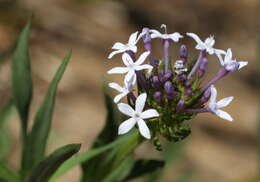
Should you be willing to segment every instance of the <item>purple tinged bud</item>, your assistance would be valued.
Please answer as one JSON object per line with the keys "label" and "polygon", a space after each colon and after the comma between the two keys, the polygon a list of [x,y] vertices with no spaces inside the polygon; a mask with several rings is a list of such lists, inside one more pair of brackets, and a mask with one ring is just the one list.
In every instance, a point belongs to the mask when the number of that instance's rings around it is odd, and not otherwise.
{"label": "purple tinged bud", "polygon": [[171,83],[173,82],[167,81],[164,85],[165,92],[168,94],[173,94],[174,88],[173,84]]}
{"label": "purple tinged bud", "polygon": [[177,75],[177,81],[186,81],[187,79],[187,75],[181,74],[182,75]]}
{"label": "purple tinged bud", "polygon": [[191,89],[187,89],[186,88],[185,93],[187,96],[191,96],[192,94],[192,90]]}
{"label": "purple tinged bud", "polygon": [[180,57],[183,61],[185,64],[187,62],[188,54],[188,49],[186,45],[182,45],[180,48],[179,54],[180,52]]}
{"label": "purple tinged bud", "polygon": [[186,88],[190,88],[192,85],[193,84],[189,81],[187,81],[186,80],[185,85]]}
{"label": "purple tinged bud", "polygon": [[201,105],[207,102],[209,99],[211,95],[211,88],[209,87],[204,93],[200,100],[199,101],[200,106]]}
{"label": "purple tinged bud", "polygon": [[201,59],[198,71],[198,75],[200,78],[203,77],[206,71],[208,63],[208,59],[205,57]]}
{"label": "purple tinged bud", "polygon": [[161,92],[157,91],[158,92],[155,92],[153,96],[155,100],[158,104],[162,104],[162,96]]}
{"label": "purple tinged bud", "polygon": [[179,113],[180,112],[184,109],[185,103],[185,101],[181,99],[181,101],[180,99],[177,105],[176,111]]}
{"label": "purple tinged bud", "polygon": [[161,83],[158,76],[153,76],[152,79],[153,86],[156,90],[160,90],[161,86]]}
{"label": "purple tinged bud", "polygon": [[146,33],[142,36],[142,37],[144,44],[144,46],[147,51],[151,51],[151,38],[150,34],[149,30],[150,32],[149,28],[143,28],[142,32]]}
{"label": "purple tinged bud", "polygon": [[171,80],[173,75],[171,70],[166,70],[162,78],[162,82],[165,82]]}

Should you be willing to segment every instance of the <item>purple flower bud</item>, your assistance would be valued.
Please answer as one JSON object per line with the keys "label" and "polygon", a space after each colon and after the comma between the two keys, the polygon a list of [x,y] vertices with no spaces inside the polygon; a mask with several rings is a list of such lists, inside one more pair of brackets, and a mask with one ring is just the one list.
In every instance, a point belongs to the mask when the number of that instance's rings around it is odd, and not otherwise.
{"label": "purple flower bud", "polygon": [[193,84],[189,81],[187,81],[186,80],[185,85],[186,88],[190,88],[192,85]]}
{"label": "purple flower bud", "polygon": [[180,52],[180,57],[183,61],[185,64],[187,62],[188,54],[188,49],[186,45],[182,45],[180,48],[179,54]]}
{"label": "purple flower bud", "polygon": [[177,105],[176,111],[179,112],[183,110],[185,105],[185,101],[181,99],[181,101],[180,99]]}
{"label": "purple flower bud", "polygon": [[187,75],[181,74],[179,75],[177,75],[177,81],[186,81],[187,79]]}
{"label": "purple flower bud", "polygon": [[168,94],[172,94],[174,90],[174,87],[172,83],[173,82],[167,81],[164,85],[165,92]]}
{"label": "purple flower bud", "polygon": [[191,89],[187,89],[186,88],[185,93],[187,96],[191,96],[192,94],[192,90]]}
{"label": "purple flower bud", "polygon": [[171,80],[173,75],[171,70],[166,70],[164,73],[163,77],[162,78],[162,82],[167,82],[165,81]]}
{"label": "purple flower bud", "polygon": [[142,32],[146,33],[142,36],[142,37],[144,44],[144,46],[147,51],[151,51],[151,46],[152,48],[151,42],[151,38],[150,34],[149,30],[150,32],[149,28],[143,28]]}
{"label": "purple flower bud", "polygon": [[198,75],[200,78],[203,77],[206,71],[208,63],[208,59],[205,57],[201,59],[198,71]]}
{"label": "purple flower bud", "polygon": [[155,92],[153,96],[155,100],[158,104],[162,104],[162,96],[161,92],[157,91],[158,92]]}
{"label": "purple flower bud", "polygon": [[201,105],[207,102],[209,99],[211,95],[211,88],[209,87],[204,93],[200,100],[199,101],[200,106]]}
{"label": "purple flower bud", "polygon": [[161,86],[161,83],[158,76],[153,76],[152,79],[153,86],[156,90],[160,90]]}
{"label": "purple flower bud", "polygon": [[144,74],[140,71],[138,71],[136,72],[137,78],[137,80],[139,84],[141,87],[141,88],[145,88],[143,89],[148,90],[148,86],[147,81]]}

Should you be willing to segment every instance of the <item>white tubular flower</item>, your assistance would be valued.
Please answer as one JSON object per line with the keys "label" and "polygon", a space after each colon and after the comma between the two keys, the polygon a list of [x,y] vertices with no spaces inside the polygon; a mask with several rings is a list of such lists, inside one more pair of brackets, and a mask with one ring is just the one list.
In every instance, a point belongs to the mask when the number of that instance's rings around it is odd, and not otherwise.
{"label": "white tubular flower", "polygon": [[[166,34],[168,33],[163,34],[156,30],[150,30],[151,34],[151,38],[153,39],[154,38],[169,39],[175,42],[178,42],[180,38],[184,38],[183,37],[180,33],[176,32],[171,34]],[[166,25],[162,24],[161,27],[161,28],[165,28],[165,32],[166,30]]]}
{"label": "white tubular flower", "polygon": [[215,53],[217,52],[215,51],[220,51],[222,50],[214,49],[213,47],[215,43],[214,37],[212,36],[211,36],[207,38],[206,38],[204,42],[198,37],[199,36],[193,33],[186,33],[189,37],[193,38],[197,43],[196,47],[194,47],[198,50],[206,50],[207,53],[211,55]]}
{"label": "white tubular flower", "polygon": [[215,114],[223,119],[230,121],[233,121],[233,118],[226,112],[222,110],[220,110],[220,108],[225,107],[233,100],[233,96],[225,98],[217,102],[216,101],[217,95],[217,91],[216,89],[212,84],[211,89],[211,94],[209,104],[207,108],[209,111]]}
{"label": "white tubular flower", "polygon": [[147,96],[147,95],[145,92],[137,97],[135,105],[135,110],[130,106],[128,104],[120,103],[117,105],[119,110],[124,114],[131,117],[131,118],[127,120],[120,124],[118,131],[118,133],[119,135],[124,134],[130,131],[135,125],[137,123],[140,134],[144,137],[148,139],[152,138],[151,137],[150,131],[145,122],[144,119],[148,119],[156,117],[159,117],[159,113],[154,109],[149,109],[145,111],[143,111],[145,104]]}
{"label": "white tubular flower", "polygon": [[140,36],[137,37],[138,33],[139,32],[136,32],[130,35],[130,36],[127,44],[122,44],[124,43],[117,42],[113,45],[112,49],[115,49],[115,51],[111,52],[108,57],[108,59],[110,59],[115,55],[120,53],[124,53],[124,52],[129,50],[130,51],[134,52],[135,54],[137,51],[137,47],[136,45],[138,41],[140,38]]}
{"label": "white tubular flower", "polygon": [[187,72],[187,67],[186,69],[182,60],[177,60],[174,65],[174,69],[176,74],[178,75],[184,72]]}
{"label": "white tubular flower", "polygon": [[[147,64],[143,64],[145,60],[148,56],[151,53],[148,51],[146,52],[145,52],[138,58],[136,62],[133,62],[132,58],[126,53],[125,52],[122,56],[123,62],[124,63],[126,67],[117,67],[113,68],[106,73],[111,74],[122,74],[127,73],[125,77],[126,82],[127,81],[130,81],[133,76],[135,75],[135,71],[138,71],[146,69],[151,70],[154,68],[151,65]],[[144,65],[141,65],[142,64]]]}
{"label": "white tubular flower", "polygon": [[248,62],[242,61],[237,62],[237,61],[232,59],[232,52],[230,48],[226,50],[228,51],[226,52],[224,52],[225,58],[224,56],[224,61],[221,54],[222,53],[218,53],[217,55],[222,66],[228,71],[232,72],[240,69],[248,64]]}
{"label": "white tubular flower", "polygon": [[119,93],[116,97],[115,95],[114,102],[117,103],[124,97],[128,95],[127,94],[133,91],[133,85],[135,84],[136,80],[136,76],[134,75],[129,82],[125,81],[124,82],[124,87],[122,87],[118,84],[113,82],[114,83],[110,83],[108,84],[109,86],[110,87],[118,91]]}

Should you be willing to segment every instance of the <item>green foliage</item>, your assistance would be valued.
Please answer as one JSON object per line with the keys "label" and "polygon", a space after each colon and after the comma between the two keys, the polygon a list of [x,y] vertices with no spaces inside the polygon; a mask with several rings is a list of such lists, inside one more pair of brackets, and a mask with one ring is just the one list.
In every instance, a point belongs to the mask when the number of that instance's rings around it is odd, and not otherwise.
{"label": "green foliage", "polygon": [[71,56],[71,52],[69,52],[62,62],[51,83],[50,84],[48,91],[39,109],[38,110],[36,115],[34,121],[31,133],[29,134],[28,139],[30,141],[29,150],[29,155],[26,155],[27,158],[25,160],[29,165],[30,168],[34,167],[39,161],[43,159],[46,147],[47,139],[48,139],[48,135],[50,131],[51,124],[54,108],[56,93],[59,81],[60,81],[63,74],[70,58]]}
{"label": "green foliage", "polygon": [[65,161],[80,150],[80,145],[78,144],[71,144],[62,147],[58,149],[49,156],[47,157],[43,160],[32,170],[31,174],[28,178],[27,182],[47,182],[51,176],[59,167]]}
{"label": "green foliage", "polygon": [[29,113],[29,109],[31,101],[33,91],[32,88],[32,82],[31,71],[30,60],[28,44],[31,25],[31,21],[29,21],[22,31],[18,39],[13,58],[12,63],[12,88],[14,101],[21,119],[21,122],[22,134],[24,142],[25,142],[27,134],[28,117]]}
{"label": "green foliage", "polygon": [[4,180],[2,181],[11,182],[20,182],[20,181],[19,177],[5,166],[4,165],[3,163],[0,163],[0,179]]}

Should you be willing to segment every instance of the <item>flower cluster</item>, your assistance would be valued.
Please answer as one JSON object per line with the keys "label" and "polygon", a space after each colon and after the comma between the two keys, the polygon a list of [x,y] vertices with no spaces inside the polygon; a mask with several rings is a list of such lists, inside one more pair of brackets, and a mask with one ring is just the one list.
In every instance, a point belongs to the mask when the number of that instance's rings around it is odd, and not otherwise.
{"label": "flower cluster", "polygon": [[[161,26],[165,29],[164,33],[144,27],[141,33],[136,32],[131,35],[127,44],[124,44],[119,42],[115,43],[112,49],[116,49],[107,57],[110,59],[117,54],[122,54],[122,60],[125,67],[117,67],[113,68],[106,73],[111,74],[125,74],[123,87],[115,83],[109,83],[110,87],[120,92],[114,99],[114,103],[118,103],[123,97],[127,98],[128,104],[120,103],[117,105],[119,110],[131,118],[121,123],[119,127],[118,134],[124,134],[131,130],[136,124],[142,136],[148,139],[152,138],[156,147],[160,149],[159,137],[162,136],[171,141],[178,141],[183,139],[190,134],[189,120],[199,113],[209,112],[229,121],[233,121],[232,117],[226,112],[220,109],[228,105],[233,99],[233,97],[228,97],[216,102],[217,91],[213,84],[230,73],[238,70],[247,65],[247,62],[239,62],[232,58],[232,53],[231,49],[223,50],[214,48],[215,40],[213,36],[207,37],[204,42],[195,33],[186,33],[187,37],[194,39],[196,43],[195,49],[200,52],[196,60],[190,60],[188,53],[188,49],[186,45],[181,45],[178,54],[170,54],[169,47],[180,41],[184,36],[177,32],[169,34],[167,32],[166,25]],[[206,83],[202,82],[204,76],[207,70],[208,62],[208,56],[217,56],[220,62],[220,68],[216,75]],[[163,59],[155,58],[152,49],[152,40],[157,38],[162,40]],[[142,38],[143,46],[146,51],[138,57],[137,52],[137,44]]]}

